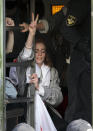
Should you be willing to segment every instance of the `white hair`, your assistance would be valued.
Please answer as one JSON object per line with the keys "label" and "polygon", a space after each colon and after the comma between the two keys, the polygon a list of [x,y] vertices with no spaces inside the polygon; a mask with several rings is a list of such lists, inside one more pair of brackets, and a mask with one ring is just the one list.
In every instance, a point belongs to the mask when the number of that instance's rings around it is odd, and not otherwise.
{"label": "white hair", "polygon": [[67,126],[67,130],[65,131],[93,131],[93,129],[91,125],[89,125],[91,124],[86,121],[82,119],[77,119],[79,120],[75,120],[68,124],[70,125]]}
{"label": "white hair", "polygon": [[25,123],[20,123],[19,125],[18,123],[12,131],[35,131],[32,126],[29,125]]}

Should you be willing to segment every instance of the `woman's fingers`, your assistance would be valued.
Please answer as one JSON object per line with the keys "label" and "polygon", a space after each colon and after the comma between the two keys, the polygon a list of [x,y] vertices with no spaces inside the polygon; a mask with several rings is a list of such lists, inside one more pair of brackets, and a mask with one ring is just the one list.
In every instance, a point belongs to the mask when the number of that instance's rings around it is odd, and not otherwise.
{"label": "woman's fingers", "polygon": [[36,24],[39,18],[39,15],[37,14],[37,15],[35,20]]}
{"label": "woman's fingers", "polygon": [[34,17],[34,13],[32,13],[32,20],[29,26],[29,30],[33,36],[34,34],[35,36],[36,31],[37,23],[39,16],[38,14],[35,19]]}
{"label": "woman's fingers", "polygon": [[30,23],[35,22],[36,24],[39,18],[39,15],[37,14],[35,19],[34,17],[34,13],[32,13],[32,22]]}
{"label": "woman's fingers", "polygon": [[37,78],[37,74],[33,73],[35,74],[32,74],[31,78]]}
{"label": "woman's fingers", "polygon": [[29,77],[33,80],[39,77],[36,76],[38,75],[34,73],[35,74],[31,74],[33,75]]}
{"label": "woman's fingers", "polygon": [[31,78],[30,83],[32,84],[33,83],[34,84],[36,89],[39,89],[38,79],[37,74],[33,73],[35,74],[31,74],[33,75],[29,78]]}

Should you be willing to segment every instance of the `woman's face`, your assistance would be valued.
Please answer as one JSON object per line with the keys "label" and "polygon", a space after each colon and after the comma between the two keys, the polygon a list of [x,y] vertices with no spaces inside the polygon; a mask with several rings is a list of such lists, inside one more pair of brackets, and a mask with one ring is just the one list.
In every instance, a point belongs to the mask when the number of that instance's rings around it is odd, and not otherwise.
{"label": "woman's face", "polygon": [[45,45],[42,43],[36,43],[35,50],[35,59],[37,64],[41,67],[44,62],[46,54],[46,52]]}

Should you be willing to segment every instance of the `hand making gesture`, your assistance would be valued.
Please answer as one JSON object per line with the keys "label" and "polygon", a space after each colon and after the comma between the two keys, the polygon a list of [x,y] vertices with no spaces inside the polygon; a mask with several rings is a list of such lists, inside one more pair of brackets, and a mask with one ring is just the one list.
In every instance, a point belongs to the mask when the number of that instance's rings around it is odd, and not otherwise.
{"label": "hand making gesture", "polygon": [[33,39],[36,32],[36,28],[38,19],[39,16],[37,14],[36,18],[34,18],[34,14],[32,12],[32,20],[30,24],[29,25],[29,32],[28,39],[27,39],[25,47],[29,49],[32,48]]}
{"label": "hand making gesture", "polygon": [[29,32],[33,35],[35,35],[36,31],[36,28],[39,15],[36,16],[36,18],[34,18],[34,14],[32,12],[32,20],[29,26]]}
{"label": "hand making gesture", "polygon": [[30,83],[35,85],[35,87],[38,91],[39,87],[38,78],[37,74],[33,73],[31,77],[29,78],[31,78]]}

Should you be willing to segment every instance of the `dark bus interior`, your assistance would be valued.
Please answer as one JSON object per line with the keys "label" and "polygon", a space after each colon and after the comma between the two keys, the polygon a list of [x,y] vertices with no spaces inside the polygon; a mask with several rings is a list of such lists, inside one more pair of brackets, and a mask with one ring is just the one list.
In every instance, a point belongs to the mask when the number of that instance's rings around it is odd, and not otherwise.
{"label": "dark bus interior", "polygon": [[[5,0],[5,16],[8,17],[12,18],[15,22],[15,27],[9,28],[10,27],[6,27],[6,40],[7,42],[8,32],[9,30],[13,30],[14,32],[14,45],[12,53],[7,54],[6,57],[6,74],[7,78],[9,75],[9,71],[11,66],[21,66],[23,65],[14,64],[16,63],[15,61],[20,52],[23,48],[25,46],[25,42],[27,38],[28,32],[24,33],[23,34],[20,30],[22,29],[19,27],[19,24],[24,23],[22,22],[30,23],[31,19],[31,12],[33,12],[36,14],[34,15],[39,14],[39,19],[45,19],[48,21],[52,21],[52,26],[53,24],[54,26],[55,21],[52,19],[55,14],[61,10],[64,6],[64,4],[68,2],[68,0],[24,0]],[[61,34],[60,31],[59,22],[52,31],[52,27],[51,25],[51,29],[47,32],[49,33],[43,33],[44,37],[48,38],[48,45],[47,45],[49,50],[48,51],[50,55],[52,62],[54,66],[58,71],[60,80],[60,85],[62,93],[64,98],[62,103],[56,108],[57,110],[62,116],[64,119],[64,115],[68,102],[68,98],[67,79],[66,81],[67,75],[67,68],[69,65],[70,48],[68,42],[65,40],[64,39]],[[32,102],[32,109],[34,101],[33,103],[33,98],[28,98],[24,96],[16,99],[7,99],[6,110],[6,127],[7,131],[11,131],[14,127],[16,125],[19,123],[24,122],[26,122],[25,116],[27,103]],[[34,117],[32,114],[32,126],[34,126],[33,121]],[[39,33],[39,30],[36,32]],[[33,112],[34,108],[32,111]],[[12,125],[11,123],[12,121]]]}

